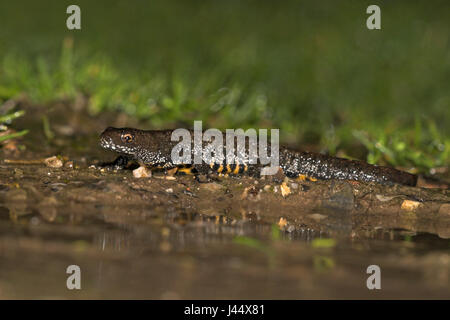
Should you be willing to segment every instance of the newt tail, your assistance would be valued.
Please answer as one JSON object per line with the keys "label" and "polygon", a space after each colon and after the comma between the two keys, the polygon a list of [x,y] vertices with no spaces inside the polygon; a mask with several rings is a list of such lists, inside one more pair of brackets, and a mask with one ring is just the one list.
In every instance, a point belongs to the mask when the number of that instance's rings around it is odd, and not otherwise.
{"label": "newt tail", "polygon": [[322,154],[308,152],[294,151],[284,148],[280,149],[280,166],[285,174],[290,177],[302,174],[319,179],[353,180],[355,181],[374,182],[388,184],[394,183],[399,184],[413,186],[417,185],[418,176],[389,167],[371,165],[363,161],[351,160],[340,158],[327,156]]}
{"label": "newt tail", "polygon": [[[109,127],[101,135],[100,144],[103,148],[117,152],[121,155],[120,162],[125,165],[128,160],[136,160],[140,165],[167,170],[177,169],[175,171],[187,173],[206,173],[212,171],[224,174],[246,174],[253,175],[258,174],[263,165],[259,163],[253,165],[248,162],[238,163],[224,163],[180,164],[173,164],[171,157],[172,150],[179,142],[171,140],[173,130],[141,130],[130,128],[115,128]],[[320,179],[350,180],[388,184],[399,184],[411,186],[417,186],[418,176],[389,167],[371,165],[366,162],[333,157],[316,153],[297,151],[284,147],[279,147],[279,166],[287,177],[313,180]],[[192,140],[192,154],[197,150]],[[250,142],[246,142],[248,147]]]}

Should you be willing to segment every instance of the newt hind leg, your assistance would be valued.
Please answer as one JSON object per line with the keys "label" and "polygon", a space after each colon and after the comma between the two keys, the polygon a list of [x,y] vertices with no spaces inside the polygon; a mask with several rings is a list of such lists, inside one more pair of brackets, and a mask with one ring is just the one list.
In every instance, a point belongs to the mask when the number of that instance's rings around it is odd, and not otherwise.
{"label": "newt hind leg", "polygon": [[286,172],[286,171],[282,169],[282,174],[287,177],[295,180],[300,182],[309,181],[314,182],[318,181],[318,179],[312,176],[310,176],[306,174],[291,172]]}

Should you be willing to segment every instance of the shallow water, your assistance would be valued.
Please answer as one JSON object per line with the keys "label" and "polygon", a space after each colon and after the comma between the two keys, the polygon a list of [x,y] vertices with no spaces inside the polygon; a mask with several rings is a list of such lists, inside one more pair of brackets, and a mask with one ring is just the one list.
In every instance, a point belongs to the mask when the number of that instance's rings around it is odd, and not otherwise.
{"label": "shallow water", "polygon": [[[177,177],[176,182],[156,178],[140,179],[138,187],[130,172],[102,173],[93,169],[53,169],[42,166],[22,166],[23,178],[12,178],[6,184],[7,174],[14,170],[9,166],[0,166],[2,179],[0,213],[0,298],[7,298],[207,298],[290,298],[449,298],[450,241],[441,235],[410,230],[385,228],[371,225],[369,215],[362,219],[352,211],[322,208],[312,215],[327,216],[322,223],[307,224],[309,213],[300,203],[298,213],[294,209],[267,212],[258,206],[258,200],[239,200],[243,188],[238,179],[224,179],[213,185],[236,184],[238,191],[231,191],[234,197],[218,201],[211,196],[196,203],[184,198],[200,199],[201,191],[194,197],[178,190],[179,185],[195,190],[202,187],[189,177]],[[80,266],[82,274],[82,289],[73,291],[66,289],[66,267],[74,264]],[[382,273],[382,289],[373,291],[366,288],[367,267],[373,264],[380,266]],[[384,223],[401,226],[406,222],[395,216]],[[273,194],[271,201],[288,201],[280,195]],[[290,227],[282,226],[285,218]],[[171,185],[172,193],[166,191]],[[251,184],[246,177],[244,183]]]}

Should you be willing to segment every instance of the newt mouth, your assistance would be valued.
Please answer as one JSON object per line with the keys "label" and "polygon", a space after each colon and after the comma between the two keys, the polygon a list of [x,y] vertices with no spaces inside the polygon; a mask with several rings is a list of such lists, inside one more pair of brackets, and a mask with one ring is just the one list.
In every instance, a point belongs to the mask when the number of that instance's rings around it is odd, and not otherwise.
{"label": "newt mouth", "polygon": [[114,143],[113,139],[110,137],[101,137],[100,142],[100,146],[105,149],[108,150],[128,155],[132,155],[135,154],[136,149],[135,148]]}
{"label": "newt mouth", "polygon": [[105,149],[111,150],[115,150],[115,148],[112,139],[110,138],[101,137],[100,142],[100,146]]}

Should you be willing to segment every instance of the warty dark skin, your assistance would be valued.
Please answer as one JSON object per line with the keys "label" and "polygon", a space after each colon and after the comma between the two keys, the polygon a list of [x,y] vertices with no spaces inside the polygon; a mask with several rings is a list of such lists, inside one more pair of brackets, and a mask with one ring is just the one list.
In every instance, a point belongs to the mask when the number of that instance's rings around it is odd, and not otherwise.
{"label": "warty dark skin", "polygon": [[[183,168],[186,174],[186,167],[190,173],[207,173],[212,170],[224,174],[244,174],[257,175],[260,171],[262,164],[210,164],[204,163],[200,165],[173,165],[171,158],[171,153],[174,146],[178,144],[178,141],[171,141],[172,130],[142,130],[130,128],[115,128],[109,127],[101,134],[100,145],[104,148],[118,153],[122,156],[115,162],[124,166],[130,159],[151,168],[160,168],[168,170],[175,168]],[[418,176],[388,167],[371,165],[365,162],[327,156],[321,154],[294,150],[284,147],[279,147],[279,166],[287,177],[313,180],[322,179],[351,180],[355,181],[374,182],[385,184],[398,184],[416,186]],[[192,141],[192,153],[194,153],[194,145]],[[191,136],[193,140],[193,130]]]}

